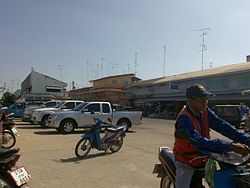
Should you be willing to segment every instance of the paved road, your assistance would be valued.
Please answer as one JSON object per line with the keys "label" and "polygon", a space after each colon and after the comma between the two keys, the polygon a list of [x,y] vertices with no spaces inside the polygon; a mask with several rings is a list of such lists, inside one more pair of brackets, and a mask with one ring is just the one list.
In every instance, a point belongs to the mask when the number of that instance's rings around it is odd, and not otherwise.
{"label": "paved road", "polygon": [[32,176],[32,180],[29,184],[34,188],[94,188],[98,187],[103,188],[154,188],[159,187],[159,180],[152,172],[154,164],[158,162],[157,154],[159,146],[168,146],[172,147],[173,143],[173,133],[174,121],[144,118],[142,125],[134,127],[125,138],[123,147],[118,153],[106,155],[102,152],[92,150],[88,158],[79,160],[74,154],[74,148],[83,131],[79,131],[75,134],[65,135],[60,134],[53,129],[42,129],[36,125],[31,125],[17,120],[17,128],[20,135],[16,144],[21,148],[21,157],[19,164],[23,164],[28,170]]}

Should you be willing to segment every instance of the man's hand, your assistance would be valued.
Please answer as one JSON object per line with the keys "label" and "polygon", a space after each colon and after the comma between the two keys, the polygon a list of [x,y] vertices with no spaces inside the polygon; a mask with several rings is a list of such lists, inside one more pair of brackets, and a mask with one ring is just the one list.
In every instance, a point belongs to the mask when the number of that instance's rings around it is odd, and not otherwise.
{"label": "man's hand", "polygon": [[249,148],[239,143],[232,143],[230,147],[230,150],[234,152],[242,155],[243,157],[250,153],[250,152]]}

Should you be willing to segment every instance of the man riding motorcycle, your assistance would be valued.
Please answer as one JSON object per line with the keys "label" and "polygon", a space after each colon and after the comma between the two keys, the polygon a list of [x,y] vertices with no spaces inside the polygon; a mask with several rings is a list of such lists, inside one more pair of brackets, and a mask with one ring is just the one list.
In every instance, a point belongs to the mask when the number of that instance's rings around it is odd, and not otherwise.
{"label": "man riding motorcycle", "polygon": [[[202,156],[199,152],[199,150],[205,150],[220,153],[231,150],[244,156],[249,153],[249,149],[244,146],[243,144],[250,146],[250,136],[237,130],[230,124],[217,116],[212,110],[207,107],[208,100],[208,96],[214,95],[209,92],[200,84],[195,84],[186,89],[186,96],[188,100],[187,105],[186,104],[178,115],[175,126],[175,141],[173,150],[175,159],[176,173],[176,179],[175,184],[176,188],[202,187],[202,177],[195,181],[195,185],[191,184],[191,180],[195,170],[201,168],[205,167],[207,160],[207,156]],[[210,128],[233,140],[235,142],[230,142],[219,139],[210,139]],[[184,132],[188,134],[188,138],[182,138],[177,135]]]}

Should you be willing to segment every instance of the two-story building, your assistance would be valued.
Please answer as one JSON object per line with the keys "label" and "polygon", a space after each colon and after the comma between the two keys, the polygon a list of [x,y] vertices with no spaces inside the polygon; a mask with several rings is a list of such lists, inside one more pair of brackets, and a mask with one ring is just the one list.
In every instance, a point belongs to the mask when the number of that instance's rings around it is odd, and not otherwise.
{"label": "two-story building", "polygon": [[139,78],[135,77],[135,75],[133,74],[122,74],[124,75],[120,75],[110,76],[90,81],[93,83],[93,87],[82,88],[73,90],[70,91],[68,95],[72,98],[87,101],[97,101],[95,100],[102,101],[110,101],[111,103],[124,104],[126,99],[125,98],[125,92],[124,87],[126,87],[140,80]]}

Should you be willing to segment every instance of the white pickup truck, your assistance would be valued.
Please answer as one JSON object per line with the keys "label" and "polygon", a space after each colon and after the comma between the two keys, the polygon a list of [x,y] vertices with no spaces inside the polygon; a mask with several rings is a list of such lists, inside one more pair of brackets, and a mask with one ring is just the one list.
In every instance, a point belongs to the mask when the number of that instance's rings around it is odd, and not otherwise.
{"label": "white pickup truck", "polygon": [[111,124],[114,125],[127,125],[127,130],[133,125],[137,125],[141,124],[142,115],[142,111],[117,111],[113,110],[111,104],[108,102],[86,102],[76,107],[73,111],[61,112],[57,112],[53,114],[51,114],[48,120],[49,122],[49,126],[56,129],[62,133],[71,133],[77,128],[86,128],[92,126],[94,122],[92,117],[97,117],[102,119],[104,121],[108,122],[108,119],[111,119]]}
{"label": "white pickup truck", "polygon": [[50,115],[56,112],[63,111],[68,111],[74,109],[76,106],[81,104],[85,102],[84,101],[72,100],[66,100],[68,101],[64,101],[58,104],[57,106],[48,108],[41,108],[34,110],[33,115],[32,113],[31,121],[36,124],[40,124],[42,128],[44,128],[48,127],[48,119]]}

